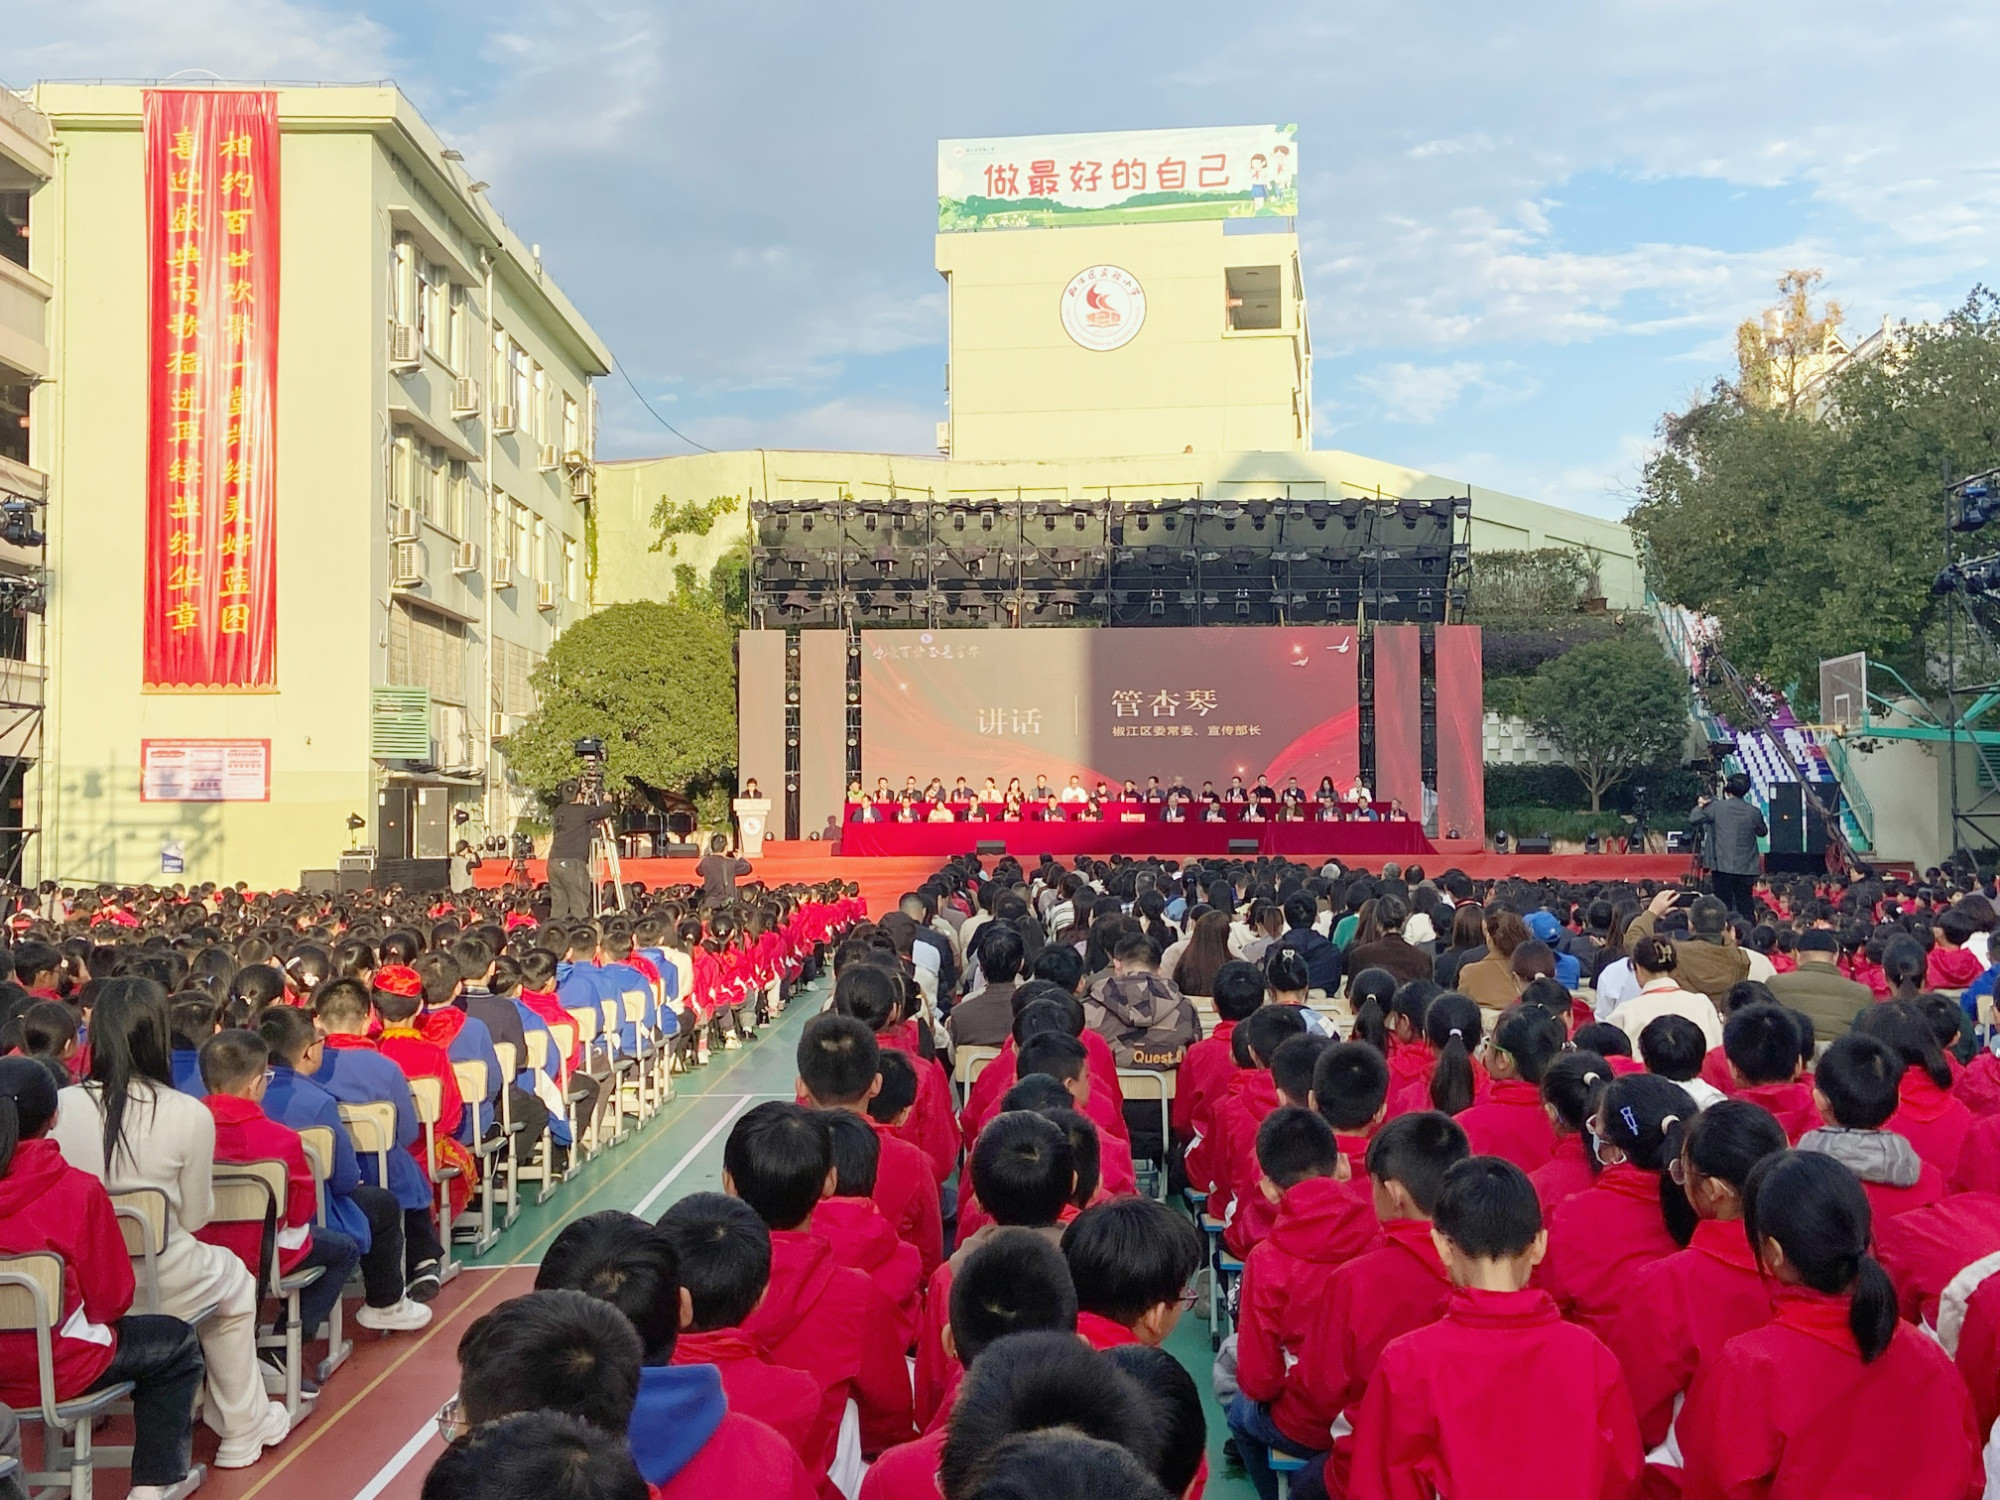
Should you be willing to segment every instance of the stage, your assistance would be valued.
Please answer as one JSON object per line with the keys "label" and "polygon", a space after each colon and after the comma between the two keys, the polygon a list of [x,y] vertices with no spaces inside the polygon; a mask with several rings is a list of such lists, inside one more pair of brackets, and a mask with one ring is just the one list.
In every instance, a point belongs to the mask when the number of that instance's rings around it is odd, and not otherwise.
{"label": "stage", "polygon": [[[849,857],[818,841],[767,841],[747,880],[771,885],[812,884],[835,880],[858,884],[872,917],[893,909],[901,894],[914,889],[940,866],[945,856]],[[1418,859],[1428,877],[1454,868],[1479,881],[1515,877],[1531,881],[1554,880],[1581,885],[1602,882],[1677,881],[1689,872],[1686,855],[1507,855],[1445,853]],[[627,882],[640,882],[652,891],[666,886],[699,884],[694,859],[633,859],[622,862]],[[488,861],[473,872],[478,887],[492,889],[505,885],[508,867],[505,861]],[[1386,857],[1373,856],[1341,861],[1345,867],[1379,871]],[[546,878],[543,860],[528,862],[529,879],[539,883]],[[1083,851],[1099,857],[1128,852],[1114,847]]]}
{"label": "stage", "polygon": [[838,849],[844,859],[925,855],[940,860],[993,842],[1027,863],[1046,853],[1061,858],[1112,851],[1137,857],[1186,858],[1246,858],[1280,856],[1317,864],[1328,858],[1435,858],[1437,853],[1417,823],[1406,821],[1293,822],[1273,821],[1172,822],[1145,817],[1128,821],[1117,816],[1073,820],[946,822],[848,821]]}

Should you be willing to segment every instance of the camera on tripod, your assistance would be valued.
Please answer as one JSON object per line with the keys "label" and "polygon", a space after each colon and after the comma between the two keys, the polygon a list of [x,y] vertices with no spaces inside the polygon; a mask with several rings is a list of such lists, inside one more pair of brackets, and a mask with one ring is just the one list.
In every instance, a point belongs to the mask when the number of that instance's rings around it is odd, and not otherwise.
{"label": "camera on tripod", "polygon": [[592,802],[603,800],[603,764],[606,745],[601,737],[584,737],[573,741],[573,752],[581,763],[578,785],[581,794]]}

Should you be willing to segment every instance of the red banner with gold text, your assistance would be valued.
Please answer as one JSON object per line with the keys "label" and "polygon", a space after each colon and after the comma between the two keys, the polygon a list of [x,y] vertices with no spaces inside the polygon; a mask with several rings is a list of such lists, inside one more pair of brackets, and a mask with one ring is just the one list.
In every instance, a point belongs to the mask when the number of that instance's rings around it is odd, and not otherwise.
{"label": "red banner with gold text", "polygon": [[144,683],[148,689],[228,691],[275,689],[275,414],[279,276],[279,132],[273,93],[167,89],[146,91],[144,102],[145,181],[149,267],[148,463]]}

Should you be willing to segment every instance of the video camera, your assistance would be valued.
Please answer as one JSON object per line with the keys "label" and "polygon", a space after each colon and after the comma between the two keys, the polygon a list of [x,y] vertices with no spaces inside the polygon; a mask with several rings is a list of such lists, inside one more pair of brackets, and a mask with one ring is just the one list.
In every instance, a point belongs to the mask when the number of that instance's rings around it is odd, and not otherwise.
{"label": "video camera", "polygon": [[580,793],[585,799],[594,802],[601,801],[603,797],[603,764],[605,753],[605,743],[600,737],[585,737],[573,741],[573,752],[581,763],[577,785]]}

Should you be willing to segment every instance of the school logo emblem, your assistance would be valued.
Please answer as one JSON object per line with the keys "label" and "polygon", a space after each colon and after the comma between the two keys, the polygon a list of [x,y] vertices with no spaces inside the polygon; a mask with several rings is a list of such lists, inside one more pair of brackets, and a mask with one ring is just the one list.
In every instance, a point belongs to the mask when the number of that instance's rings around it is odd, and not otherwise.
{"label": "school logo emblem", "polygon": [[1060,313],[1064,329],[1077,344],[1086,349],[1101,352],[1117,349],[1130,342],[1142,328],[1146,311],[1145,293],[1135,275],[1115,265],[1099,264],[1078,272],[1068,283],[1061,296]]}

